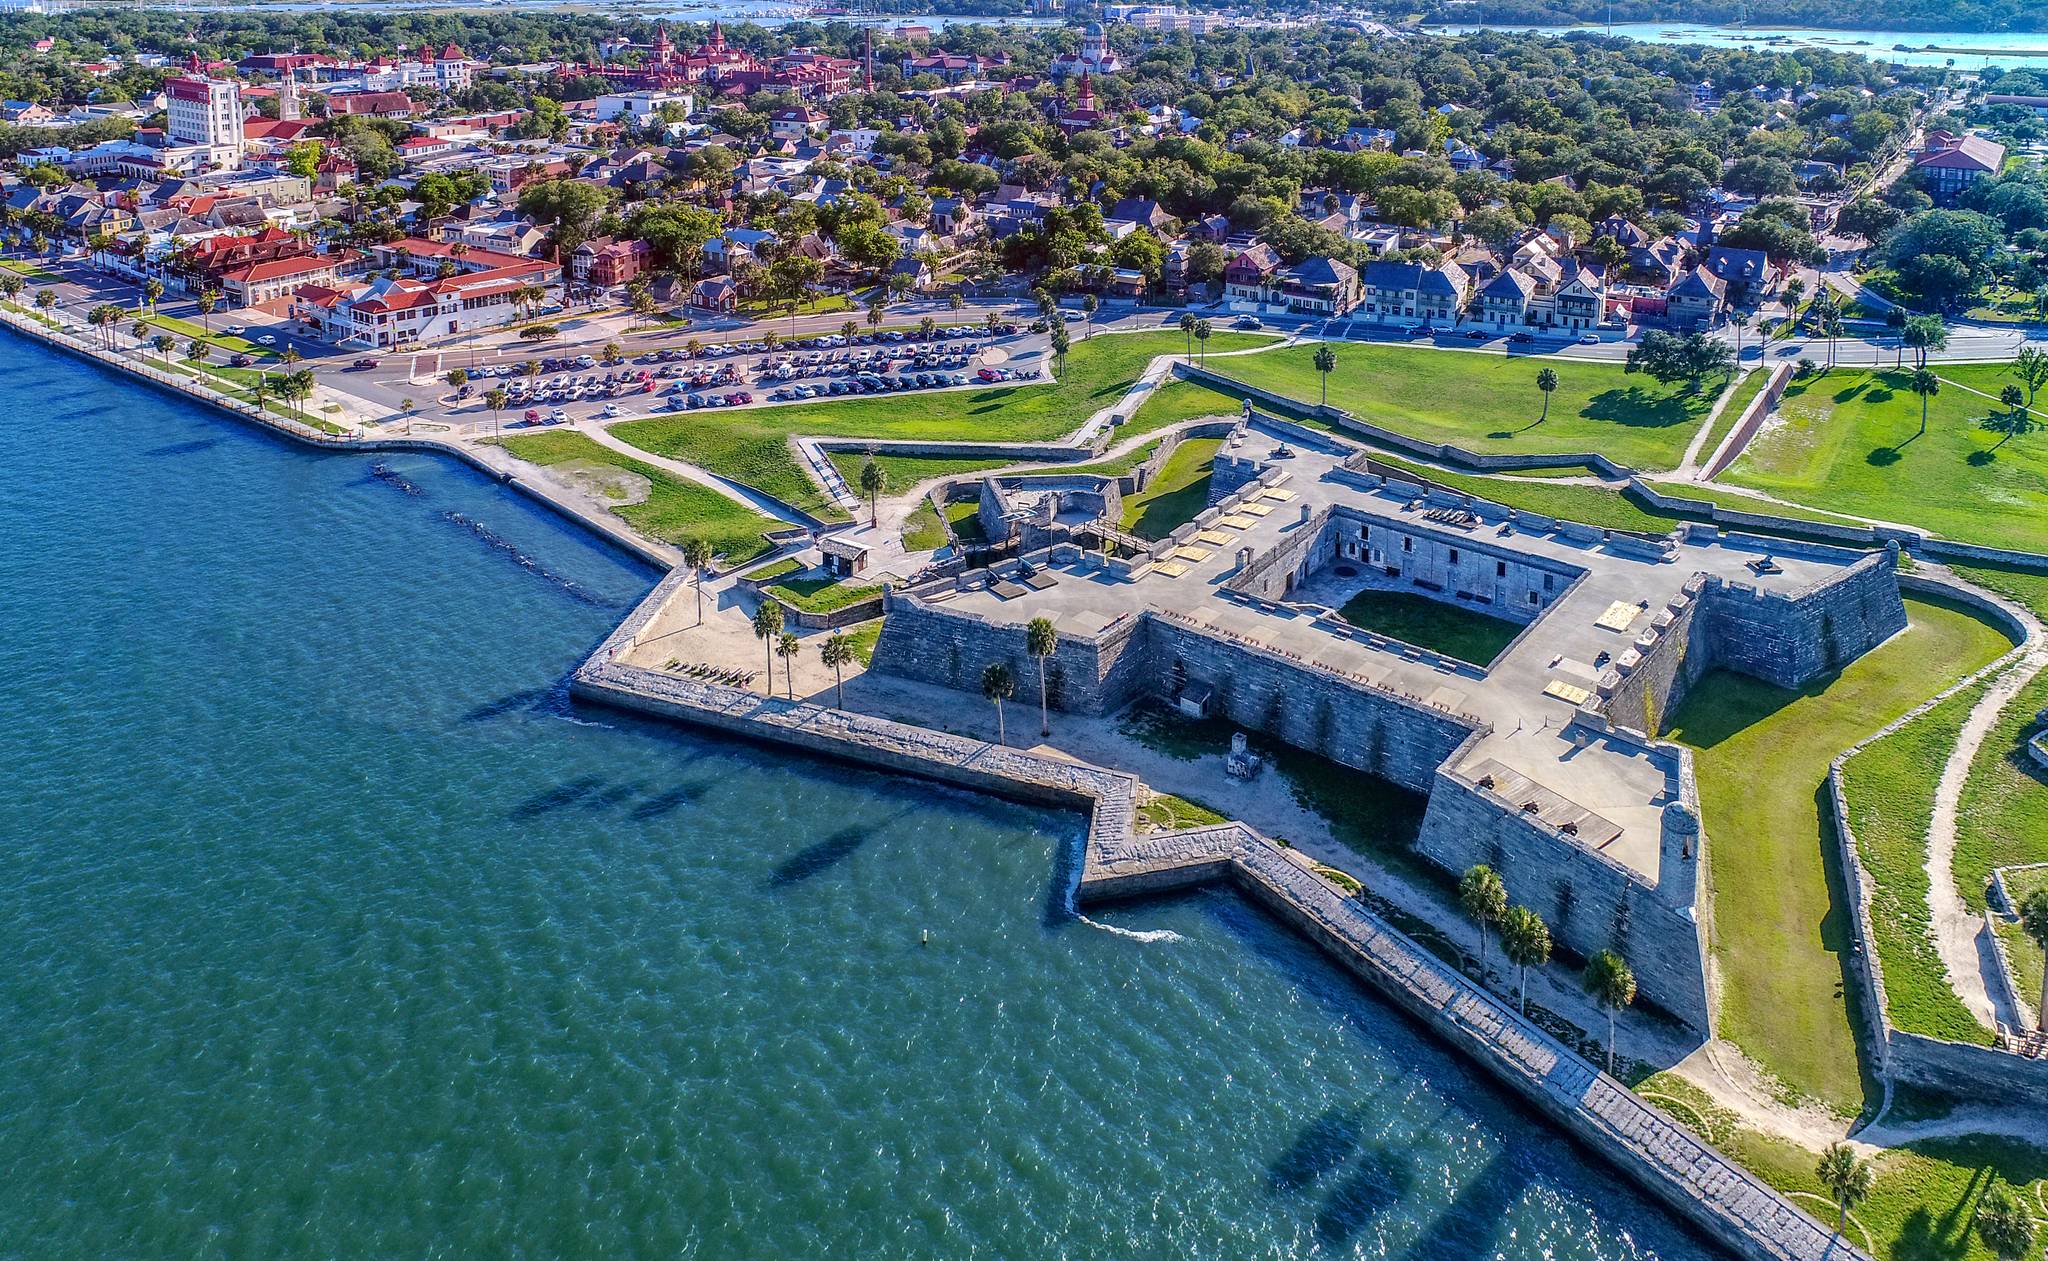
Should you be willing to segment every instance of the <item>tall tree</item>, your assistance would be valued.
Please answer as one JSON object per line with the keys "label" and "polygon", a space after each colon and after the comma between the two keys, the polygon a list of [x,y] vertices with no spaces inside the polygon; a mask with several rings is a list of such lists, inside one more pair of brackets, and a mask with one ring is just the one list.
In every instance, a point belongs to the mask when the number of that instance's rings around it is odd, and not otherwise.
{"label": "tall tree", "polygon": [[1041,737],[1050,736],[1046,661],[1057,649],[1057,633],[1051,621],[1043,617],[1031,619],[1026,628],[1026,652],[1036,662],[1041,702]]}
{"label": "tall tree", "polygon": [[2048,383],[2048,351],[2036,346],[2028,346],[2018,351],[2010,370],[2026,389],[2026,406],[2031,409],[2040,386]]}
{"label": "tall tree", "polygon": [[1548,962],[1552,949],[1552,941],[1547,925],[1541,916],[1526,906],[1517,905],[1509,909],[1503,918],[1501,928],[1504,955],[1519,969],[1519,1008],[1526,1015],[1526,990],[1529,967],[1541,967]]}
{"label": "tall tree", "polygon": [[998,745],[1006,744],[1006,735],[1004,729],[1004,702],[1014,695],[1015,687],[1014,680],[1008,667],[1000,662],[992,662],[984,669],[981,680],[984,696],[994,704],[998,720]]}
{"label": "tall tree", "polygon": [[762,597],[752,618],[752,628],[757,638],[763,642],[767,670],[765,691],[772,697],[773,655],[776,640],[781,633],[784,621],[782,606],[771,598]]}
{"label": "tall tree", "polygon": [[703,619],[703,583],[704,571],[712,560],[713,550],[709,542],[702,538],[693,536],[682,541],[680,549],[682,562],[690,570],[696,593],[697,621],[701,626]]}
{"label": "tall tree", "polygon": [[1319,375],[1321,390],[1321,404],[1327,407],[1327,384],[1329,376],[1337,365],[1337,358],[1334,349],[1326,343],[1319,346],[1313,357],[1313,364]]}
{"label": "tall tree", "polygon": [[1193,359],[1193,338],[1198,322],[1197,317],[1190,313],[1183,313],[1178,322],[1178,327],[1184,334],[1186,341],[1186,358]]}
{"label": "tall tree", "polygon": [[1923,436],[1926,431],[1929,401],[1940,393],[1940,379],[1930,370],[1923,366],[1916,369],[1909,380],[1909,389],[1920,397],[1922,405],[1920,427],[1916,436]]}
{"label": "tall tree", "polygon": [[1974,1222],[1979,1237],[2000,1261],[2025,1261],[2033,1251],[2035,1236],[2034,1221],[2025,1204],[2001,1181],[1986,1190],[1978,1202]]}
{"label": "tall tree", "polygon": [[1539,424],[1546,422],[1552,395],[1559,386],[1559,378],[1555,370],[1547,366],[1540,369],[1536,377],[1536,384],[1542,396],[1543,402],[1542,413],[1539,418]]}
{"label": "tall tree", "polygon": [[794,698],[793,683],[793,662],[801,650],[800,639],[793,633],[784,631],[776,638],[775,655],[783,659],[785,666],[786,695],[793,702]]}
{"label": "tall tree", "polygon": [[871,453],[864,462],[859,475],[859,488],[870,502],[871,528],[876,528],[878,520],[878,495],[887,486],[887,474],[875,461]]}
{"label": "tall tree", "polygon": [[1490,930],[1499,922],[1507,910],[1508,900],[1506,889],[1498,874],[1488,865],[1478,864],[1467,869],[1461,877],[1458,889],[1460,902],[1465,912],[1478,926],[1481,939],[1479,972],[1482,982],[1487,974],[1487,958]]}
{"label": "tall tree", "polygon": [[1201,348],[1201,365],[1206,367],[1206,344],[1213,334],[1212,325],[1208,319],[1199,319],[1194,330],[1194,335]]}
{"label": "tall tree", "polygon": [[843,667],[855,660],[851,642],[844,634],[834,633],[820,644],[820,655],[822,663],[834,671],[835,682],[835,706],[844,710],[843,679]]}
{"label": "tall tree", "polygon": [[1614,1070],[1616,1017],[1619,1010],[1631,1004],[1636,996],[1636,981],[1631,969],[1623,957],[1612,950],[1602,950],[1589,959],[1582,977],[1582,985],[1608,1015],[1609,1033],[1607,1053],[1607,1071],[1611,1074]]}
{"label": "tall tree", "polygon": [[1816,1177],[1837,1203],[1838,1215],[1833,1234],[1839,1238],[1849,1212],[1870,1194],[1874,1179],[1870,1163],[1859,1157],[1849,1145],[1839,1142],[1830,1145],[1817,1164]]}

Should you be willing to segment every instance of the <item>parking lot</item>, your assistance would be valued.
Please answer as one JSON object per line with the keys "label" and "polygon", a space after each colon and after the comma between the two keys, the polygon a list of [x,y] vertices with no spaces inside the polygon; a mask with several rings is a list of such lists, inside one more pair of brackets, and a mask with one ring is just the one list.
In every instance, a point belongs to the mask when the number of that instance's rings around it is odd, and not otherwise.
{"label": "parking lot", "polygon": [[[1040,377],[1038,367],[1013,369],[986,362],[1008,356],[988,353],[993,345],[1018,337],[1018,326],[1005,324],[991,330],[981,326],[936,330],[929,339],[902,329],[846,336],[829,335],[783,346],[749,342],[705,346],[694,357],[684,348],[661,348],[605,363],[590,355],[540,357],[519,363],[481,364],[448,398],[453,406],[472,406],[492,388],[504,388],[507,408],[523,413],[513,427],[568,423],[573,409],[595,404],[597,417],[614,420],[634,414],[628,403],[645,398],[657,410],[681,411],[822,398],[947,388]],[[367,358],[358,363],[366,371],[379,365]]]}

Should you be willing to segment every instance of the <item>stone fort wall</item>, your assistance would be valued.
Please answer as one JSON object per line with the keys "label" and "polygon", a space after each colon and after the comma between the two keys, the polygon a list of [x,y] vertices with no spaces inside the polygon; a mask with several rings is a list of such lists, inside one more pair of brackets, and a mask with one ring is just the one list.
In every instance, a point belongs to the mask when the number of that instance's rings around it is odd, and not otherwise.
{"label": "stone fort wall", "polygon": [[[1906,626],[1906,613],[1898,590],[1895,553],[1868,554],[1834,576],[1793,593],[1763,593],[1748,585],[1707,577],[1700,592],[1701,610],[1694,622],[1715,664],[1792,689],[1840,669]],[[1854,555],[1837,548],[1817,549],[1839,557]],[[1789,545],[1771,539],[1769,545],[1784,554]]]}

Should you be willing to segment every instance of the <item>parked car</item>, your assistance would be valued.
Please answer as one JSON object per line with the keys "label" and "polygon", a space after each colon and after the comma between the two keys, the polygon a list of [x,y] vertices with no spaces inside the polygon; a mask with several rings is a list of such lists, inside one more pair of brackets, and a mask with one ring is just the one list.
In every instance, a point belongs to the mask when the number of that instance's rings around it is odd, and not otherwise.
{"label": "parked car", "polygon": [[623,410],[615,403],[607,403],[601,411],[601,415],[607,419],[612,419],[617,418],[623,415]]}
{"label": "parked car", "polygon": [[1261,320],[1252,316],[1242,316],[1233,321],[1232,328],[1244,330],[1258,330],[1264,328]]}
{"label": "parked car", "polygon": [[1579,344],[1584,345],[1596,345],[1600,344],[1600,339],[1596,334],[1590,333],[1586,333],[1578,339]]}
{"label": "parked car", "polygon": [[262,334],[254,339],[259,343],[266,346],[276,346],[278,339],[273,334]]}
{"label": "parked car", "polygon": [[1533,342],[1534,338],[1532,334],[1526,331],[1519,331],[1511,335],[1510,342],[1518,344],[1525,344]]}
{"label": "parked car", "polygon": [[244,368],[253,366],[255,362],[254,357],[244,353],[238,353],[231,358],[230,362],[232,366]]}
{"label": "parked car", "polygon": [[351,366],[354,370],[368,370],[378,368],[380,360],[372,357],[365,357],[355,360]]}

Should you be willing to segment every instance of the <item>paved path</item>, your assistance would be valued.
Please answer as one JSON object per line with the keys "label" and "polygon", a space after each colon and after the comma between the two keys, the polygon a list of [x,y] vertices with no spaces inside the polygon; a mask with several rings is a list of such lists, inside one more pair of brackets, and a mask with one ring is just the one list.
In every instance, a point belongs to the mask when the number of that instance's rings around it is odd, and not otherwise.
{"label": "paved path", "polygon": [[642,462],[655,466],[715,491],[733,501],[785,524],[808,528],[808,523],[793,515],[781,504],[741,484],[722,477],[699,466],[655,453],[631,444],[611,433],[597,417],[585,417],[572,422],[575,430],[608,448]]}
{"label": "paved path", "polygon": [[1992,595],[2026,627],[2025,652],[1993,681],[1966,719],[1938,782],[1927,842],[1926,866],[1932,934],[1952,987],[1977,1018],[1989,1028],[1994,1020],[2014,1029],[2024,1027],[2020,1015],[2000,1000],[2004,987],[1988,981],[1999,965],[1983,918],[1970,910],[1957,890],[1954,863],[1960,797],[1974,759],[2009,702],[2048,664],[2048,640],[2039,621],[2027,609]]}

